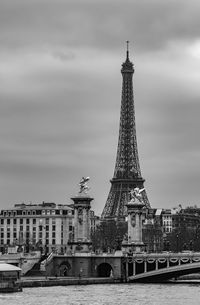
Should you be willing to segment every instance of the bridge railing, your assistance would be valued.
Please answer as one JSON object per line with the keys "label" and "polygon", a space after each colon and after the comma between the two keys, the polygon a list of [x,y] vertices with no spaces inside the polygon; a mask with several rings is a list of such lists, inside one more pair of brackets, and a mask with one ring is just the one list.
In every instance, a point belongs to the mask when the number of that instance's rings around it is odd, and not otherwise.
{"label": "bridge railing", "polygon": [[135,253],[131,255],[125,255],[122,260],[122,264],[126,277],[134,276],[140,274],[155,271],[161,269],[165,269],[186,264],[189,264],[196,263],[200,262],[200,253],[194,252],[190,251],[192,252],[186,252],[174,253],[170,252],[158,253]]}

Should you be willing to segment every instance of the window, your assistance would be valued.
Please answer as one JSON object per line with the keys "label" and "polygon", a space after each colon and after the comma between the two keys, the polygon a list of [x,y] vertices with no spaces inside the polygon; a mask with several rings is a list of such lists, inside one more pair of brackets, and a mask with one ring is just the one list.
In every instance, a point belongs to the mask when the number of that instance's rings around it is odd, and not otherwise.
{"label": "window", "polygon": [[37,219],[33,218],[33,224],[36,224],[36,220]]}
{"label": "window", "polygon": [[52,244],[56,245],[55,244],[55,239],[52,239]]}
{"label": "window", "polygon": [[46,232],[46,238],[49,238],[49,232]]}
{"label": "window", "polygon": [[20,231],[23,231],[23,226],[20,226]]}
{"label": "window", "polygon": [[30,227],[28,226],[26,226],[26,231],[29,231]]}
{"label": "window", "polygon": [[7,238],[10,238],[10,233],[7,233]]}
{"label": "window", "polygon": [[7,219],[7,225],[10,225],[10,219]]}
{"label": "window", "polygon": [[70,224],[69,229],[70,232],[71,230],[72,232],[73,228]]}
{"label": "window", "polygon": [[30,223],[29,219],[26,219],[26,224],[29,224]]}
{"label": "window", "polygon": [[20,219],[20,224],[23,224],[23,219]]}
{"label": "window", "polygon": [[48,246],[49,242],[49,239],[46,239],[46,243]]}
{"label": "window", "polygon": [[4,238],[4,233],[1,233],[1,238]]}
{"label": "window", "polygon": [[5,224],[4,223],[4,219],[1,219],[1,225]]}
{"label": "window", "polygon": [[15,238],[17,238],[17,233],[15,231],[13,234],[13,238],[17,239]]}
{"label": "window", "polygon": [[36,211],[32,211],[32,214],[35,215],[36,213]]}
{"label": "window", "polygon": [[33,231],[35,232],[36,231],[36,227],[33,227]]}
{"label": "window", "polygon": [[54,235],[57,233],[53,232],[52,233],[52,238],[53,238],[57,237]]}
{"label": "window", "polygon": [[46,231],[49,231],[49,226],[47,224],[46,229]]}
{"label": "window", "polygon": [[39,237],[41,240],[42,236],[42,232],[39,232]]}
{"label": "window", "polygon": [[52,231],[55,231],[56,230],[56,226],[54,224],[52,227]]}
{"label": "window", "polygon": [[49,218],[46,218],[46,224],[49,224]]}
{"label": "window", "polygon": [[16,225],[17,223],[17,219],[13,219],[13,224]]}
{"label": "window", "polygon": [[10,239],[7,239],[7,244],[10,244]]}

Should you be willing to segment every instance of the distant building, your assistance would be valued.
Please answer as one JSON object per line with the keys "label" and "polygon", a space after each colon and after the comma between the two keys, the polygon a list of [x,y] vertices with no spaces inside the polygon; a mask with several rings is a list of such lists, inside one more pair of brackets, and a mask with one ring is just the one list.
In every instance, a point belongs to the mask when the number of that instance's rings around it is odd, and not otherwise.
{"label": "distant building", "polygon": [[175,231],[178,231],[183,228],[192,229],[196,229],[200,223],[200,209],[191,207],[188,207],[185,209],[180,206],[178,208],[168,209],[162,209],[161,216],[162,221],[163,233],[167,233],[165,234],[171,233]]}
{"label": "distant building", "polygon": [[143,224],[143,233],[142,231],[143,237],[143,241],[146,246],[146,251],[150,253],[151,252],[161,252],[163,248],[163,230],[160,215],[161,217],[161,209],[151,209],[153,208],[149,209],[148,217],[147,218]]}
{"label": "distant building", "polygon": [[176,251],[193,248],[199,251],[200,245],[198,245],[200,237],[200,208],[194,207],[188,207],[184,209],[180,204],[177,208],[167,209],[149,209],[149,214],[148,212],[147,218],[143,224],[143,241],[146,245],[147,252],[159,252],[163,250],[171,250]]}
{"label": "distant building", "polygon": [[101,225],[100,224],[100,217],[94,214],[96,213],[92,210],[90,210],[90,230],[91,234],[94,234],[96,230],[97,226]]}
{"label": "distant building", "polygon": [[[13,209],[2,210],[0,213],[0,251],[4,252],[8,245],[17,246],[19,251],[24,249],[27,252],[30,248],[37,249],[41,249],[45,252],[50,253],[52,250],[63,254],[66,250],[66,247],[69,241],[73,240],[74,228],[74,212],[73,205],[49,203],[44,201],[42,204],[16,204]],[[95,230],[96,223],[98,223],[98,218],[91,210],[91,229]]]}
{"label": "distant building", "polygon": [[162,214],[161,212],[162,217],[162,221],[163,233],[171,233],[172,231],[172,210],[170,209],[169,209],[162,210]]}

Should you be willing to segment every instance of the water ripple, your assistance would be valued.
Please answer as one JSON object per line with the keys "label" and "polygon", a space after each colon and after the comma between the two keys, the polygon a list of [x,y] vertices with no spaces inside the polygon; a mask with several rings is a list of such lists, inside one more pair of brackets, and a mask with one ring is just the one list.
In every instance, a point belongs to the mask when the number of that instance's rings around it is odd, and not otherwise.
{"label": "water ripple", "polygon": [[130,305],[170,305],[182,305],[183,303],[193,305],[199,305],[200,293],[200,286],[187,284],[180,285],[176,284],[120,284],[106,284],[104,285],[68,286],[63,287],[63,286],[36,288],[24,288],[23,293],[7,294],[0,294],[0,305],[33,305],[37,304],[42,305],[123,305],[121,304]]}

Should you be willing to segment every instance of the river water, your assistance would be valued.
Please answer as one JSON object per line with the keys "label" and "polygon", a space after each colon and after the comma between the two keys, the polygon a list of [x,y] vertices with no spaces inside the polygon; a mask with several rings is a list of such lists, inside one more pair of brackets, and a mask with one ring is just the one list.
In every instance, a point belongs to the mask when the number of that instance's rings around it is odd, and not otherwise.
{"label": "river water", "polygon": [[200,305],[200,284],[105,284],[103,285],[99,284],[97,285],[61,286],[37,288],[24,288],[23,292],[10,294],[0,294],[0,305],[69,305],[130,305],[184,305]]}

